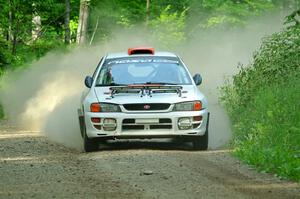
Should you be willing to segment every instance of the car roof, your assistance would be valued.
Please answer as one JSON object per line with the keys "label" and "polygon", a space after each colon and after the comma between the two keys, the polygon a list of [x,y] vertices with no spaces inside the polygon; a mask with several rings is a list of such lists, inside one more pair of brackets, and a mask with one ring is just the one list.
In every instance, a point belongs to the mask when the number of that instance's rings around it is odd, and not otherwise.
{"label": "car roof", "polygon": [[129,57],[143,57],[147,56],[152,57],[176,57],[178,56],[173,53],[169,52],[156,52],[153,54],[142,54],[128,55],[127,53],[123,52],[119,53],[111,53],[107,54],[106,59],[122,58]]}

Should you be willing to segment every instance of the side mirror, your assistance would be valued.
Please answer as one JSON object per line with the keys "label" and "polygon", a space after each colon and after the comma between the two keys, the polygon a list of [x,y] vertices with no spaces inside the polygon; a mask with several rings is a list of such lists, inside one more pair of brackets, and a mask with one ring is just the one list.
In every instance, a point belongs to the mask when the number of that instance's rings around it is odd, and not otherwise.
{"label": "side mirror", "polygon": [[202,82],[202,78],[200,74],[195,74],[193,77],[193,79],[195,83],[197,86],[201,84]]}
{"label": "side mirror", "polygon": [[93,78],[89,76],[86,76],[85,81],[86,82],[84,82],[86,87],[91,88],[93,82]]}

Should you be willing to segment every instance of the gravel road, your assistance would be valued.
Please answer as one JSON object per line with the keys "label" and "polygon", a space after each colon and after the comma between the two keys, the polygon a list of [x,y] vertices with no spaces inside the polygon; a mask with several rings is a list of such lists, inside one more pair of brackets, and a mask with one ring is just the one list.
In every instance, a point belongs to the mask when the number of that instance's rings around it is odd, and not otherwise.
{"label": "gravel road", "polygon": [[204,152],[198,152],[190,151],[191,145],[177,142],[145,141],[132,141],[112,142],[102,146],[98,152],[86,154],[73,150],[52,142],[35,132],[22,131],[4,124],[0,124],[0,198],[90,198],[178,198],[182,199],[189,198],[231,198],[273,198],[300,198],[300,188],[298,184],[280,180],[268,174],[262,174],[244,165],[230,155],[230,150],[212,150]]}

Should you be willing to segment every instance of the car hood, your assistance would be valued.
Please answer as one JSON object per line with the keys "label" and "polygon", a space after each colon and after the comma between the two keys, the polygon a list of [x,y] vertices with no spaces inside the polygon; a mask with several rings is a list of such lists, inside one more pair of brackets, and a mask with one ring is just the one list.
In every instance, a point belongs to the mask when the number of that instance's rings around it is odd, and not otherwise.
{"label": "car hood", "polygon": [[202,100],[204,97],[202,93],[195,86],[191,85],[182,85],[182,95],[180,96],[176,93],[155,93],[151,95],[153,96],[145,95],[141,97],[141,94],[137,93],[122,93],[114,95],[114,97],[111,97],[110,92],[110,87],[95,87],[94,90],[96,96],[99,102],[113,103],[117,104],[136,103],[176,103],[184,101]]}

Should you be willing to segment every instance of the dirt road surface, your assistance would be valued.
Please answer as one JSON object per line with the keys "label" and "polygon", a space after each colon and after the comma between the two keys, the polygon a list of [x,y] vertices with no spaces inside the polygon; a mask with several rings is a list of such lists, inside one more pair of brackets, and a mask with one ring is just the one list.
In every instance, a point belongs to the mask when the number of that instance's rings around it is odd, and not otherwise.
{"label": "dirt road surface", "polygon": [[214,150],[203,152],[190,151],[191,145],[183,143],[154,141],[128,141],[108,143],[97,152],[85,154],[78,151],[69,149],[61,145],[52,142],[34,132],[18,130],[0,123],[0,198],[91,198],[178,198],[182,199],[189,198],[262,198],[266,199],[271,198],[300,198],[300,188],[297,184],[277,179],[269,174],[260,174],[241,163],[230,155],[229,150]]}

